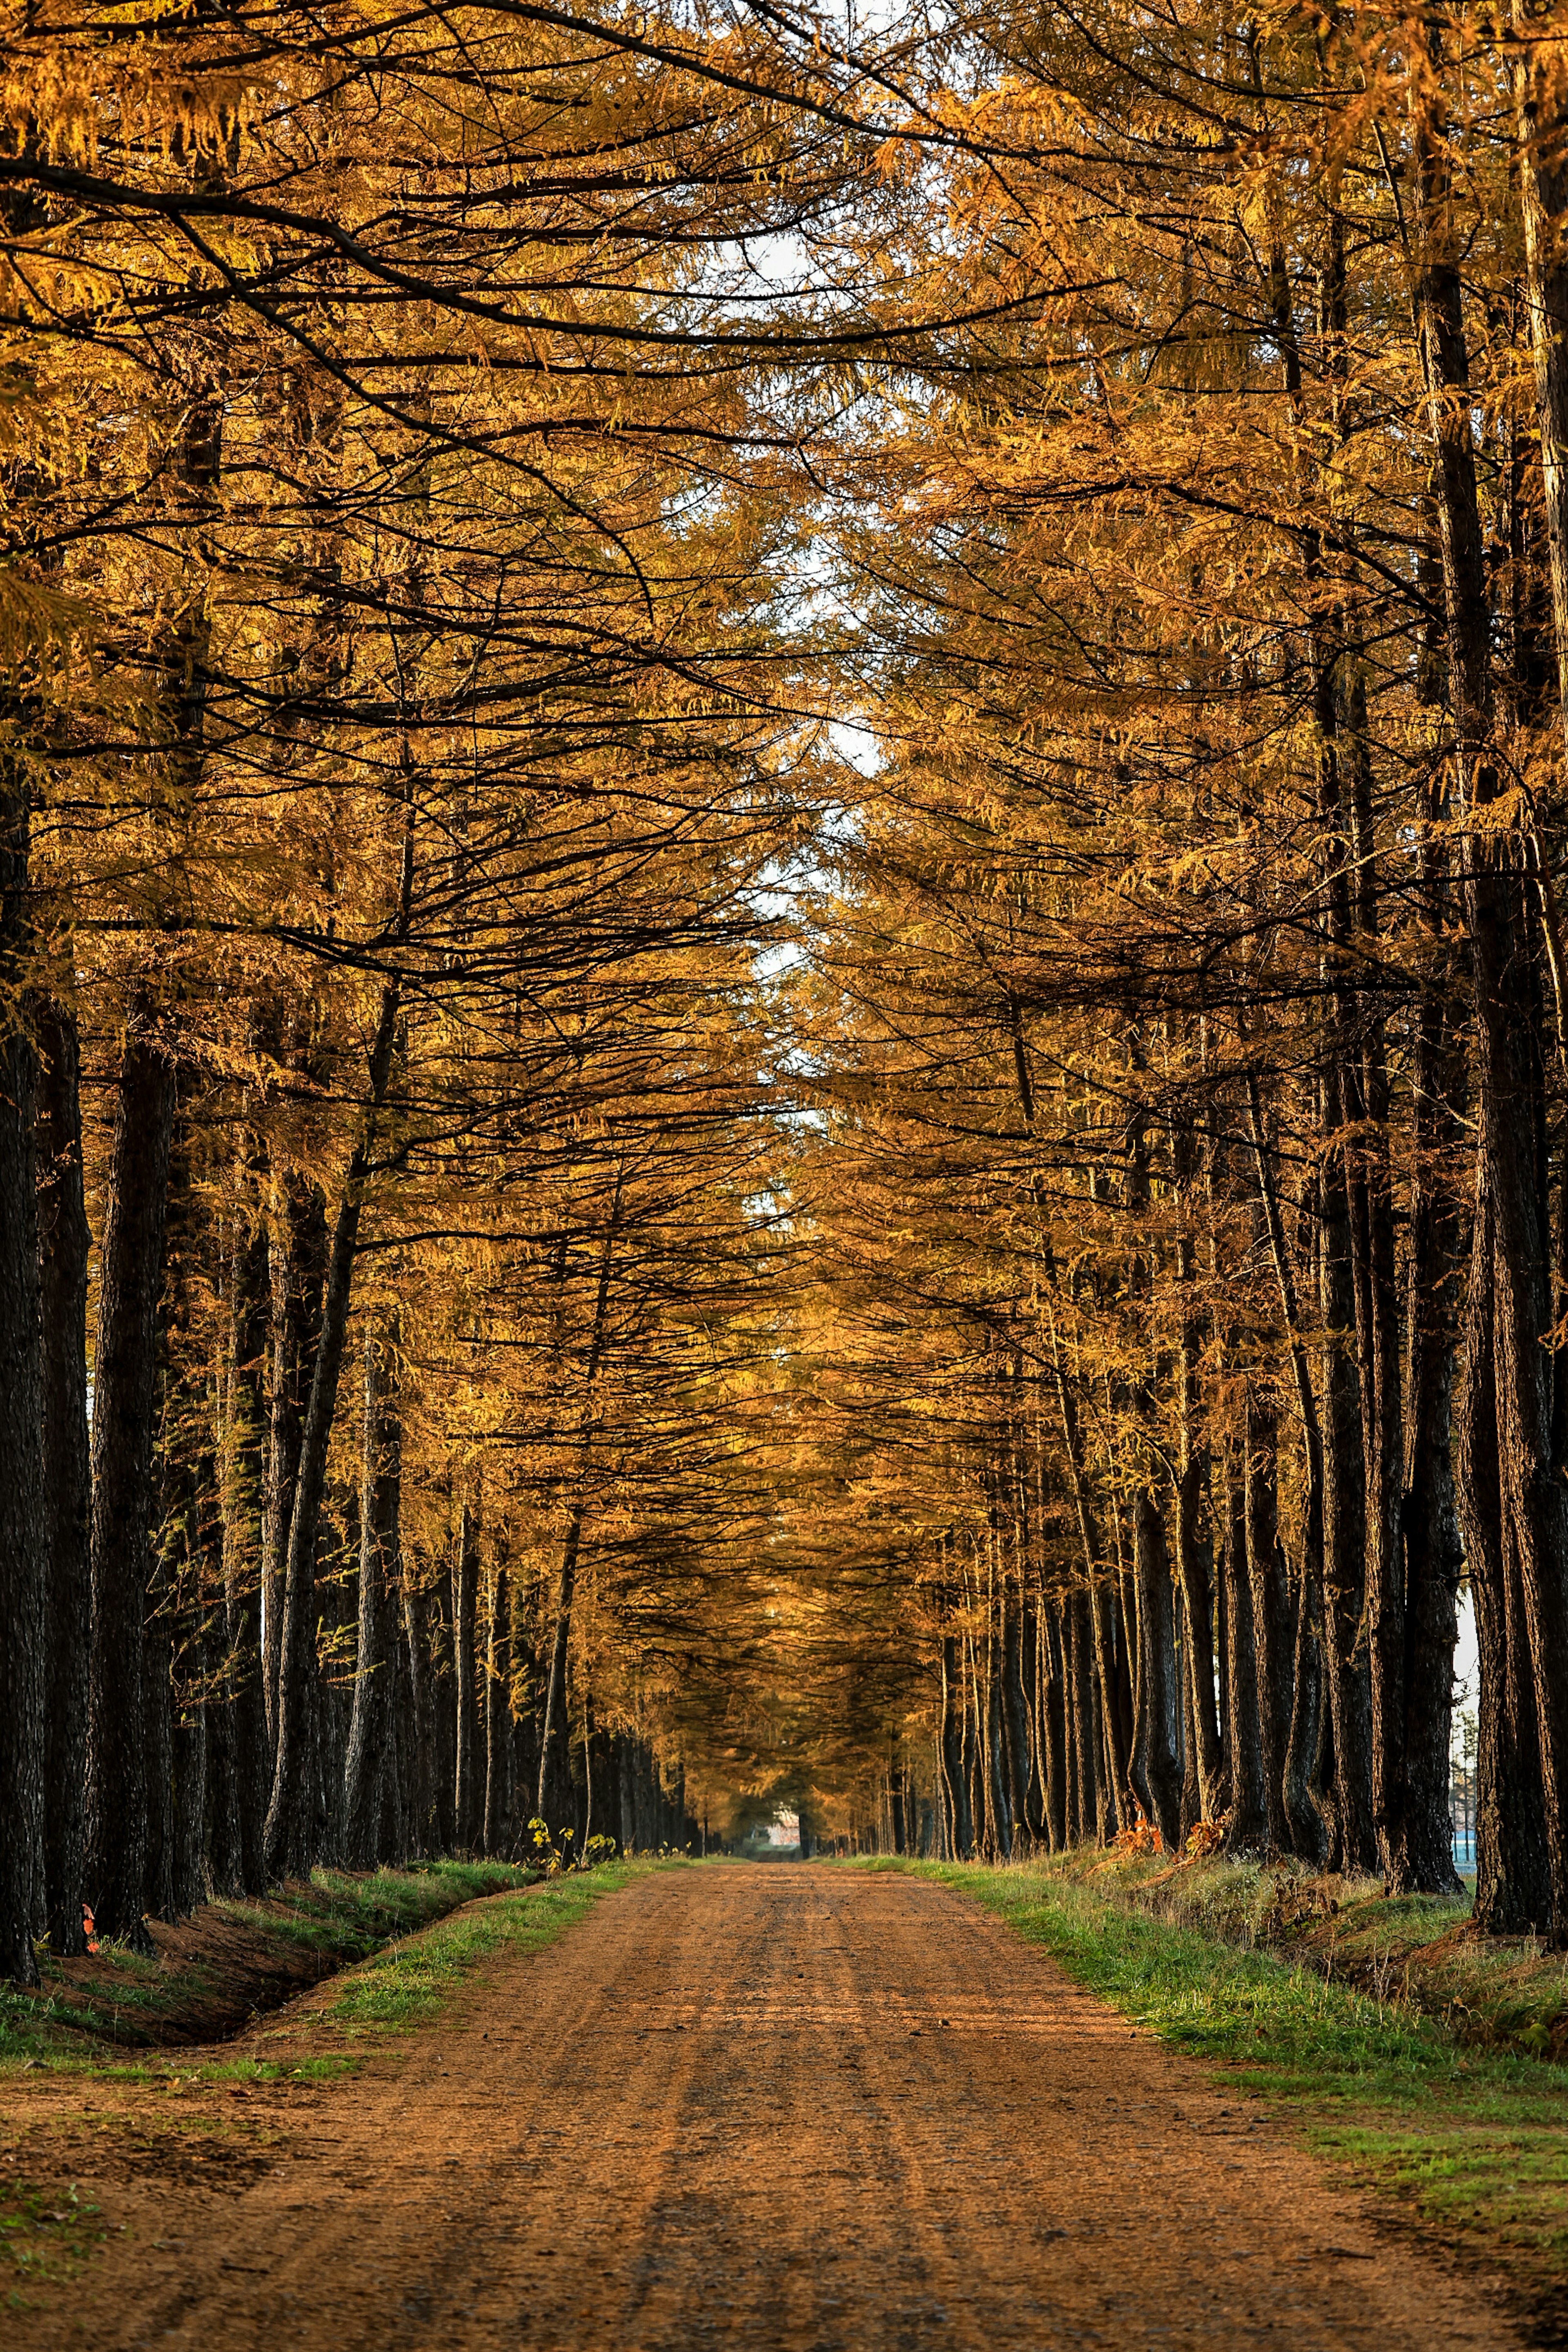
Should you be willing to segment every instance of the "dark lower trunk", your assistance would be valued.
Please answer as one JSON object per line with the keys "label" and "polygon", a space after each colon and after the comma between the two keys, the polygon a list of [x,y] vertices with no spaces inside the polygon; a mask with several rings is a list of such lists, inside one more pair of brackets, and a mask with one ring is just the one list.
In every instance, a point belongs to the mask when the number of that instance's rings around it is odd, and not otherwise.
{"label": "dark lower trunk", "polygon": [[[1002,1695],[1006,1733],[1009,1791],[1015,1829],[1037,1837],[1041,1825],[1037,1811],[1031,1803],[1031,1765],[1026,1700],[1023,1679],[1024,1613],[1021,1596],[1004,1599],[1002,1661]],[[900,1824],[903,1813],[903,1785],[896,1770],[893,1781]],[[900,1826],[897,1852],[905,1852],[905,1831]]]}
{"label": "dark lower trunk", "polygon": [[1331,1860],[1331,1832],[1313,1792],[1321,1786],[1325,1710],[1322,1704],[1322,1675],[1320,1638],[1321,1607],[1314,1577],[1305,1567],[1297,1583],[1292,1670],[1292,1706],[1282,1776],[1282,1799],[1293,1853],[1309,1864],[1321,1868]]}
{"label": "dark lower trunk", "polygon": [[209,1808],[209,1670],[208,1624],[213,1598],[221,1592],[221,1533],[216,1460],[209,1452],[197,1462],[179,1591],[172,1708],[173,1849],[173,1902],[175,1917],[187,1917],[207,1900],[205,1852]]}
{"label": "dark lower trunk", "polygon": [[432,1708],[432,1754],[435,1772],[432,1811],[433,1835],[437,1853],[451,1853],[456,1847],[455,1789],[456,1783],[456,1687],[449,1576],[437,1575],[425,1600]]}
{"label": "dark lower trunk", "polygon": [[1038,1610],[1038,1668],[1041,1688],[1039,1704],[1044,1733],[1043,1748],[1047,1828],[1051,1852],[1062,1852],[1068,1843],[1069,1814],[1068,1794],[1069,1767],[1060,1602],[1043,1598]]}
{"label": "dark lower trunk", "polygon": [[1251,1591],[1253,1633],[1258,1663],[1258,1723],[1268,1843],[1281,1853],[1293,1850],[1293,1832],[1284,1793],[1295,1697],[1296,1611],[1292,1604],[1289,1570],[1277,1524],[1278,1424],[1273,1405],[1254,1381],[1247,1381],[1245,1405],[1246,1478],[1246,1545]]}
{"label": "dark lower trunk", "polygon": [[954,1859],[967,1860],[973,1854],[973,1819],[966,1780],[963,1724],[965,1711],[958,1668],[958,1642],[951,1633],[942,1637],[941,1748],[950,1850]]}
{"label": "dark lower trunk", "polygon": [[25,1985],[39,1980],[33,1939],[44,1911],[46,1591],[49,1548],[43,1472],[39,1236],[35,1120],[36,1061],[32,1042],[16,1024],[28,936],[29,809],[27,779],[20,765],[0,748],[0,1976]]}
{"label": "dark lower trunk", "polygon": [[460,1507],[451,1571],[456,1706],[456,1743],[454,1814],[457,1843],[465,1853],[475,1846],[481,1823],[482,1795],[477,1780],[479,1752],[476,1717],[476,1642],[479,1564],[476,1526],[468,1504]]}
{"label": "dark lower trunk", "polygon": [[[510,1849],[512,1808],[510,1715],[510,1611],[508,1571],[498,1537],[498,1550],[490,1581],[485,1685],[485,1781],[483,1820],[483,1844],[486,1854],[494,1857]],[[606,1805],[605,1834],[617,1835]]]}
{"label": "dark lower trunk", "polygon": [[[177,1917],[174,1889],[174,1691],[173,1685],[177,1606],[176,1568],[164,1548],[155,1558],[143,1637],[143,1688],[147,1833],[147,1860],[142,1905],[148,1916],[172,1924]],[[166,1548],[167,1522],[162,1538]]]}
{"label": "dark lower trunk", "polygon": [[1232,1444],[1226,1445],[1224,1464],[1226,1523],[1221,1570],[1226,1601],[1223,1669],[1226,1690],[1231,1804],[1227,1843],[1233,1851],[1260,1852],[1278,1843],[1271,1832],[1262,1728],[1258,1643],[1255,1629],[1254,1588],[1247,1546],[1246,1431],[1244,1423],[1242,1453],[1239,1459]]}
{"label": "dark lower trunk", "polygon": [[1360,1384],[1353,1343],[1354,1318],[1345,1185],[1338,1161],[1331,1161],[1323,1172],[1321,1243],[1321,1307],[1327,1336],[1322,1352],[1321,1382],[1323,1482],[1323,1642],[1335,1762],[1331,1796],[1342,1868],[1372,1872],[1381,1860],[1373,1817],[1371,1691],[1363,1620],[1366,1594],[1366,1481]]}
{"label": "dark lower trunk", "polygon": [[328,1244],[324,1202],[319,1187],[291,1171],[283,1181],[281,1228],[271,1252],[270,1401],[263,1533],[264,1687],[268,1746],[267,1795],[269,1799],[279,1739],[277,1703],[284,1633],[289,1545],[307,1402],[320,1336]]}
{"label": "dark lower trunk", "polygon": [[1095,1584],[1090,1599],[1098,1700],[1101,1727],[1103,1830],[1107,1842],[1130,1823],[1129,1795],[1129,1763],[1121,1678],[1122,1663],[1118,1653],[1119,1615],[1113,1586],[1102,1580]]}
{"label": "dark lower trunk", "polygon": [[157,1390],[157,1328],[175,1096],[174,1066],[151,1034],[143,1009],[136,1007],[127,1028],[101,1246],[91,1442],[91,1654],[86,1823],[88,1898],[100,1933],[128,1937],[140,1948],[149,1948],[142,1918],[149,1855],[143,1649],[152,1563],[153,1471]]}
{"label": "dark lower trunk", "polygon": [[1168,1851],[1179,1851],[1183,1771],[1178,1751],[1179,1690],[1176,1677],[1173,1586],[1163,1517],[1152,1490],[1146,1486],[1138,1488],[1133,1506],[1133,1537],[1139,1634],[1138,1717],[1131,1778],[1141,1804]]}
{"label": "dark lower trunk", "polygon": [[1524,1650],[1521,1595],[1503,1510],[1498,1456],[1492,1284],[1494,1262],[1490,1210],[1483,1192],[1478,1202],[1465,1301],[1462,1370],[1455,1413],[1458,1504],[1477,1631],[1479,1675],[1475,1917],[1484,1931],[1503,1935],[1542,1928],[1550,1916],[1551,1883],[1532,1674]]}
{"label": "dark lower trunk", "polygon": [[41,1277],[43,1498],[47,1562],[47,1735],[45,1835],[46,1911],[51,1948],[63,1957],[84,1952],[84,1817],[90,1621],[90,1475],[86,1347],[89,1234],[84,1201],[78,1033],[74,1013],[50,1000],[41,1007],[38,1020],[37,1187]]}
{"label": "dark lower trunk", "polygon": [[227,1680],[239,1844],[238,1885],[254,1896],[266,1889],[263,1837],[272,1762],[263,1660],[262,1569],[268,1431],[265,1388],[268,1328],[268,1244],[254,1189],[260,1167],[255,1162],[246,1170],[247,1203],[233,1227],[223,1564],[228,1652]]}
{"label": "dark lower trunk", "polygon": [[1068,1692],[1073,1765],[1073,1838],[1079,1843],[1094,1843],[1100,1831],[1097,1806],[1098,1785],[1093,1693],[1094,1669],[1091,1621],[1088,1595],[1080,1588],[1070,1596],[1066,1607]]}
{"label": "dark lower trunk", "polygon": [[439,1843],[434,1813],[437,1775],[435,1698],[430,1667],[431,1642],[426,1624],[426,1600],[405,1566],[402,1577],[402,1590],[410,1754],[408,1778],[408,1843],[413,1855],[426,1855]]}
{"label": "dark lower trunk", "polygon": [[344,1776],[343,1828],[344,1860],[351,1870],[372,1867],[381,1843],[383,1784],[393,1731],[390,1668],[395,1651],[395,1597],[397,1580],[401,1486],[401,1437],[396,1392],[396,1324],[395,1319],[367,1333],[365,1345],[356,1661]]}

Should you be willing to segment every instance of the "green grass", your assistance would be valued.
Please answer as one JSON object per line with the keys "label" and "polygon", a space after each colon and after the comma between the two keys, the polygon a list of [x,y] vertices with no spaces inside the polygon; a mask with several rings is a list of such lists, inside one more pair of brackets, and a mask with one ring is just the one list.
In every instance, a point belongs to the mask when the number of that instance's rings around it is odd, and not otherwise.
{"label": "green grass", "polygon": [[97,2205],[79,2198],[74,2182],[63,2189],[45,2188],[31,2181],[0,2176],[0,2307],[25,2311],[33,2302],[27,2290],[54,2287],[68,2283],[96,2252],[107,2233]]}
{"label": "green grass", "polygon": [[447,1918],[412,1939],[381,1952],[349,1975],[325,2014],[348,2037],[405,2032],[431,2021],[463,1975],[500,1950],[533,1952],[552,1942],[604,1895],[624,1885],[643,1865],[616,1863],[542,1883],[529,1892],[501,1896],[479,1908]]}
{"label": "green grass", "polygon": [[[0,2072],[27,2065],[128,2075],[165,2071],[125,2057],[126,2048],[155,2048],[172,2021],[210,1995],[218,1971],[197,1953],[175,1967],[105,1939],[91,1981],[79,1983],[80,1969],[40,1953],[42,1989],[30,1994],[0,1986]],[[289,1953],[308,1955],[323,1969],[355,1963],[480,1896],[514,1892],[533,1883],[535,1874],[509,1864],[446,1860],[360,1874],[322,1869],[263,1903],[222,1898],[196,1916],[195,1927],[238,1927],[250,1941],[258,1969]],[[232,1948],[225,1965],[233,1971]]]}
{"label": "green grass", "polygon": [[1122,1886],[1060,1860],[1008,1868],[876,1861],[861,1867],[902,1869],[941,1881],[984,1905],[1141,2027],[1195,2058],[1224,2069],[1236,2087],[1268,2101],[1274,2114],[1295,2124],[1314,2149],[1390,2199],[1421,2228],[1499,2263],[1530,2303],[1558,2299],[1568,2278],[1568,2069],[1520,2049],[1475,2047],[1444,2021],[1400,1999],[1396,1975],[1381,2000],[1289,1954],[1244,1947],[1139,1907]]}

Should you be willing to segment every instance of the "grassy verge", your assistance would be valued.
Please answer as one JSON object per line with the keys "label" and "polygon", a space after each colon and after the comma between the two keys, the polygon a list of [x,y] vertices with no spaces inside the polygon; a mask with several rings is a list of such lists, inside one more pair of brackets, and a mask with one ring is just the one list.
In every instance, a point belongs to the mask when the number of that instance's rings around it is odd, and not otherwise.
{"label": "grassy verge", "polygon": [[149,1958],[109,1940],[90,1958],[63,1962],[40,1954],[42,1986],[36,1993],[0,1988],[0,2068],[37,2065],[96,2072],[122,2059],[126,2051],[219,2040],[341,1967],[358,1961],[480,1896],[531,1885],[534,1874],[500,1864],[440,1861],[405,1870],[355,1874],[321,1870],[262,1902],[219,1900],[177,1930],[154,1929],[159,1951]]}
{"label": "grassy verge", "polygon": [[[1319,1954],[1243,1945],[1215,1931],[1218,1878],[1160,1903],[1146,1894],[1150,1875],[1075,1857],[1006,1868],[880,1863],[939,1879],[982,1904],[1053,1955],[1074,1978],[1162,2039],[1230,2073],[1237,2088],[1264,2098],[1322,2155],[1347,2168],[1425,2233],[1504,2273],[1532,2318],[1548,2326],[1568,2308],[1568,2068],[1518,2046],[1489,2046],[1403,1995],[1400,1970],[1388,1970],[1381,1996],[1323,1969]],[[1385,1942],[1426,1926],[1452,1936],[1439,1906],[1427,1919],[1405,1906],[1388,1905]],[[1178,1903],[1191,1905],[1191,1918],[1168,1916]],[[1242,1904],[1239,1886],[1223,1900]]]}
{"label": "grassy verge", "polygon": [[605,1895],[626,1884],[643,1865],[616,1863],[602,1865],[589,1873],[549,1880],[524,1893],[515,1893],[447,1919],[410,1941],[397,1944],[350,1972],[326,2012],[326,2021],[347,2042],[407,2031],[429,2022],[465,1974],[502,1948],[528,1954],[546,1947]]}

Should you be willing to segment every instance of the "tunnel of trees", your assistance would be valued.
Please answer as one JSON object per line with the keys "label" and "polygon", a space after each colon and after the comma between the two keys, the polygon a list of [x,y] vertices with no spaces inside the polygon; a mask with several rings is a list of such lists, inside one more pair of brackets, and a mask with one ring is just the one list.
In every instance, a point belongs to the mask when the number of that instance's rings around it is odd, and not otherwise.
{"label": "tunnel of trees", "polygon": [[1467,1592],[1479,1646],[1478,1920],[1568,1940],[1568,1013],[1561,903],[1568,683],[1568,44],[1550,6],[997,5],[877,17],[725,0],[86,7],[0,2],[0,1968],[119,1934],[312,1867],[529,1848],[531,1822],[646,1851],[794,1809],[803,1837],[995,1857],[1135,1832],[1449,1889],[1451,1662]]}

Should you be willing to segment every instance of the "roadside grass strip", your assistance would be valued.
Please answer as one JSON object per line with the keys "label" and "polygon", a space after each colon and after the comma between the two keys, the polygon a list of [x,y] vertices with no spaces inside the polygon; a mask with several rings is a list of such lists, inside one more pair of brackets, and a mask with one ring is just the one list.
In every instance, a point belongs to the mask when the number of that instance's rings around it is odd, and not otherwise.
{"label": "roadside grass strip", "polygon": [[529,1953],[547,1947],[608,1893],[614,1892],[650,1864],[615,1863],[540,1884],[530,1890],[502,1896],[446,1918],[411,1939],[390,1946],[348,1973],[325,2016],[348,2039],[407,2032],[431,2021],[465,1974],[502,1949]]}
{"label": "roadside grass strip", "polygon": [[[41,1988],[31,1993],[0,1986],[0,2072],[30,2067],[137,2079],[190,2071],[176,2059],[167,2063],[159,2046],[164,2029],[209,1987],[215,1970],[198,1954],[179,1963],[135,1953],[123,1943],[105,1937],[91,1962],[60,1962],[40,1949]],[[308,1952],[318,1964],[315,1978],[367,1958],[483,1896],[516,1896],[539,1883],[536,1870],[507,1864],[442,1860],[358,1874],[319,1867],[307,1883],[293,1883],[262,1903],[220,1897],[196,1916],[247,1937],[258,1961],[281,1951]],[[255,2063],[237,2058],[205,2070],[242,2077]]]}

